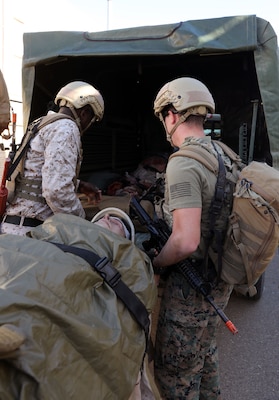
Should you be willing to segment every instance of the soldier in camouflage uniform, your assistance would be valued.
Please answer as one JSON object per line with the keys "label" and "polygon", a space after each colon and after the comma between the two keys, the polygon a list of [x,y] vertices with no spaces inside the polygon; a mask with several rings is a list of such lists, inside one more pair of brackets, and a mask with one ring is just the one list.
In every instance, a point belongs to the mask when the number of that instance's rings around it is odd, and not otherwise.
{"label": "soldier in camouflage uniform", "polygon": [[[59,91],[54,101],[59,107],[58,114],[64,116],[41,127],[32,141],[24,159],[23,174],[16,183],[15,197],[8,206],[1,225],[2,233],[9,233],[23,235],[33,227],[38,225],[52,215],[58,213],[72,214],[85,218],[84,210],[76,192],[84,193],[92,200],[100,201],[100,193],[97,187],[89,183],[77,180],[82,159],[81,135],[95,122],[102,119],[104,111],[104,102],[100,92],[86,82],[76,81],[68,84]],[[49,114],[57,114],[50,111]]]}
{"label": "soldier in camouflage uniform", "polygon": [[[218,353],[216,342],[217,329],[220,319],[209,303],[192,289],[182,275],[175,270],[170,272],[166,281],[159,317],[155,345],[155,377],[161,391],[163,399],[212,400],[220,400]],[[205,250],[204,236],[208,228],[209,208],[215,190],[216,176],[196,160],[182,156],[177,156],[168,161],[166,175],[164,217],[172,228],[172,232],[167,242],[153,262],[155,274],[162,274],[167,267],[187,258],[202,272],[202,263]],[[163,86],[156,97],[154,105],[155,115],[159,117],[164,126],[167,136],[173,147],[180,148],[192,144],[201,145],[217,156],[210,137],[205,136],[203,126],[207,113],[215,111],[215,105],[211,94],[206,86],[198,80],[190,78],[178,78]],[[220,308],[225,309],[233,288],[221,280],[213,286],[212,295]],[[215,267],[209,263],[208,272],[209,280],[213,283],[216,279]],[[228,161],[218,145],[218,149],[226,164]]]}

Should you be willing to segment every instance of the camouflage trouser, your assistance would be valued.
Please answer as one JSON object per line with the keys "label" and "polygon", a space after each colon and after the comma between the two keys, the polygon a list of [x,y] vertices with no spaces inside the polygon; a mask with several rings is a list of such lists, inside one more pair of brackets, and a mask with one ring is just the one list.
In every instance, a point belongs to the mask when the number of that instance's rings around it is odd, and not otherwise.
{"label": "camouflage trouser", "polygon": [[1,223],[1,231],[2,235],[4,233],[12,234],[16,235],[25,236],[27,232],[34,228],[27,226],[21,226],[8,223]]}
{"label": "camouflage trouser", "polygon": [[[189,286],[180,274],[172,272],[167,280],[161,304],[155,346],[155,378],[162,395],[163,399],[176,400],[220,400],[219,370],[218,353],[216,341],[217,330],[220,320],[212,306],[193,290]],[[233,287],[222,282],[211,292],[216,304],[223,309],[227,304]]]}

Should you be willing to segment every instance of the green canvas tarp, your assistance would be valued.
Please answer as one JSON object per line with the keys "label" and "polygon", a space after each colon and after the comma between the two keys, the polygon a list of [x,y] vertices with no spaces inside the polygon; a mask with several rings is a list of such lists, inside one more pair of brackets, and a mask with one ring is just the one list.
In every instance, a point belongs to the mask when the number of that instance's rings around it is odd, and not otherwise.
{"label": "green canvas tarp", "polygon": [[157,291],[149,258],[132,243],[107,230],[75,216],[58,214],[33,231],[32,238],[10,235],[0,235],[0,300],[1,304],[0,325],[8,323],[18,327],[27,339],[9,359],[0,359],[0,398],[7,400],[21,399],[26,400],[38,399],[43,400],[82,399],[111,400],[128,399],[137,381],[146,348],[146,340],[144,332],[114,291],[88,263],[78,256],[66,253],[47,241],[62,243],[96,252],[101,257],[108,257],[120,273],[121,278],[143,303],[149,312],[153,309],[156,299]]}
{"label": "green canvas tarp", "polygon": [[[147,26],[101,32],[40,32],[24,34],[23,80],[23,98],[25,127],[30,117],[35,118],[43,111],[47,101],[51,100],[57,90],[67,81],[78,78],[95,82],[105,95],[107,127],[115,125],[124,106],[127,113],[134,112],[134,119],[141,121],[134,131],[146,130],[145,137],[140,143],[145,142],[152,148],[147,130],[152,131],[156,135],[152,119],[152,102],[157,91],[166,80],[179,75],[190,73],[208,84],[216,100],[217,110],[229,121],[226,126],[227,136],[224,141],[230,145],[234,144],[240,123],[248,119],[243,110],[256,96],[263,108],[263,126],[258,126],[260,131],[267,130],[267,138],[263,136],[259,137],[259,143],[268,142],[266,149],[258,149],[260,159],[264,157],[264,153],[270,150],[275,168],[279,168],[279,77],[277,36],[269,22],[254,15],[245,15],[211,19],[181,22],[174,24],[155,26]],[[139,116],[140,109],[144,111],[144,116]],[[232,127],[235,121],[237,127],[234,131]],[[130,80],[130,73],[135,75]],[[125,127],[125,120],[120,123]],[[121,141],[121,134],[116,137]],[[139,139],[134,145],[139,145]]]}

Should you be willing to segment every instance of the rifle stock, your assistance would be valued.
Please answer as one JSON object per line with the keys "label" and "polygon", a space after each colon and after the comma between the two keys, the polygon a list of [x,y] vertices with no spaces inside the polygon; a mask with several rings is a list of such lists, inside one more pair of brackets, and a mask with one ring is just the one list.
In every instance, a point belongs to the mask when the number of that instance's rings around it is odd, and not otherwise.
{"label": "rifle stock", "polygon": [[[196,268],[192,264],[189,259],[188,261],[187,259],[180,262],[175,266],[177,269],[184,277],[193,289],[204,296],[205,300],[209,302],[223,321],[229,330],[235,335],[238,331],[238,330],[225,314],[215,303],[213,298],[210,294],[210,284],[203,279]],[[136,197],[131,197],[130,207],[141,224],[147,228],[151,236],[150,244],[159,251],[161,250],[167,241],[171,233],[171,230],[165,221],[156,217],[153,220],[140,204]],[[171,266],[167,269],[173,268]]]}

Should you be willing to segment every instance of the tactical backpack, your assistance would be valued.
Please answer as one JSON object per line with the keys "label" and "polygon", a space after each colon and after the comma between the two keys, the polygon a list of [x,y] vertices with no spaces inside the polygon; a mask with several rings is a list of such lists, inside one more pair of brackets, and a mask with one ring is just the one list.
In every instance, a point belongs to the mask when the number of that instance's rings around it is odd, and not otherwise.
{"label": "tactical backpack", "polygon": [[[234,285],[238,292],[251,297],[255,296],[257,292],[255,285],[275,255],[278,246],[279,238],[279,171],[264,163],[253,161],[248,165],[243,164],[239,156],[231,149],[222,142],[211,141],[215,147],[220,146],[225,154],[229,157],[232,163],[231,172],[226,168],[218,151],[218,160],[214,155],[197,143],[189,145],[173,154],[170,158],[177,156],[185,156],[195,159],[200,162],[217,175],[217,181],[214,198],[211,203],[210,214],[210,230],[212,232],[211,243],[214,236],[216,245],[214,250],[209,241],[208,246],[208,254],[215,266],[219,277],[226,282]],[[224,208],[228,206],[226,184],[233,188],[233,195],[229,212],[224,212]],[[216,229],[216,222],[221,213],[226,220],[221,225],[223,229]]]}

